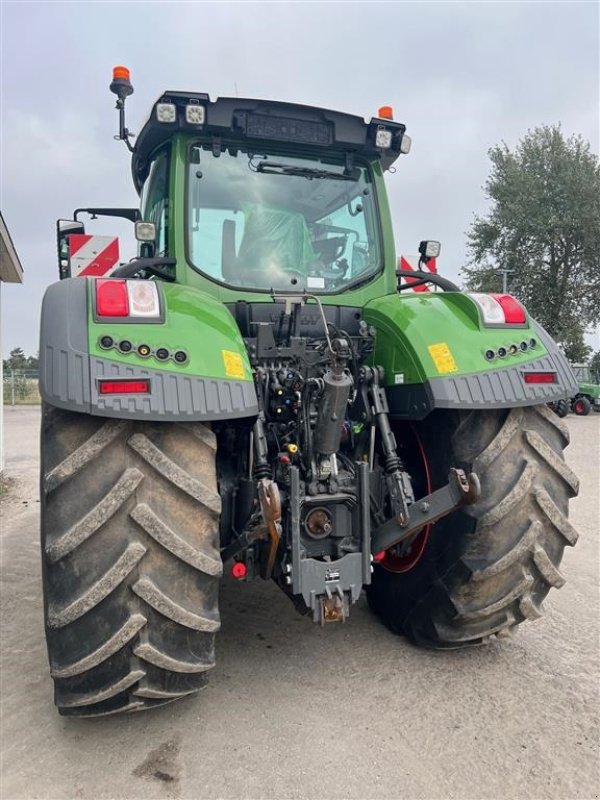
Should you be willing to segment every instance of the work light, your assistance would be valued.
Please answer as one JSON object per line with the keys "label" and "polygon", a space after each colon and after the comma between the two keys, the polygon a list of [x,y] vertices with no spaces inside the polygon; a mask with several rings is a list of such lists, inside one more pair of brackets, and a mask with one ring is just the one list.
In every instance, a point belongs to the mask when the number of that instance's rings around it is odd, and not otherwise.
{"label": "work light", "polygon": [[156,106],[156,117],[159,123],[172,123],[176,121],[176,106],[172,103],[158,103]]}
{"label": "work light", "polygon": [[441,244],[439,241],[431,240],[422,240],[419,245],[419,252],[423,259],[427,259],[426,260],[439,257],[441,250]]}
{"label": "work light", "polygon": [[137,241],[144,242],[154,242],[156,237],[156,229],[154,223],[141,221],[137,221],[134,226],[135,230],[135,237]]}
{"label": "work light", "polygon": [[376,133],[375,143],[377,148],[386,149],[390,148],[392,141],[392,132],[384,128],[380,127]]}
{"label": "work light", "polygon": [[203,125],[205,121],[205,107],[197,104],[188,104],[185,108],[185,117],[186,123],[193,125]]}

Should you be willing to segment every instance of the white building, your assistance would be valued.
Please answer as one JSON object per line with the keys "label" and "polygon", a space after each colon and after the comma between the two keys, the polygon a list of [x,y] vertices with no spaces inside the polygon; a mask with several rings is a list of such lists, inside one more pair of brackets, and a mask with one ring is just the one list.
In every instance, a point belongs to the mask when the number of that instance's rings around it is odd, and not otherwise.
{"label": "white building", "polygon": [[[1,291],[3,282],[18,283],[22,283],[23,279],[23,269],[11,238],[1,213],[0,214],[0,323],[2,318],[1,311]],[[0,393],[0,474],[4,466],[3,439],[3,390]],[[2,359],[0,358],[0,387],[3,387]],[[1,323],[0,325],[0,357],[2,355],[1,332]]]}

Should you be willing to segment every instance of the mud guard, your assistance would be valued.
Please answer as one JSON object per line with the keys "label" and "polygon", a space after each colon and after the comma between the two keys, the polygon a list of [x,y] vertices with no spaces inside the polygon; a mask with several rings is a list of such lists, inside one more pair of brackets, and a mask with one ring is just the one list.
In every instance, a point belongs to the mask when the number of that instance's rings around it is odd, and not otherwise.
{"label": "mud guard", "polygon": [[[198,290],[173,284],[158,284],[165,318],[159,324],[133,320],[106,323],[94,318],[91,306],[92,279],[75,278],[61,281],[48,286],[42,305],[40,340],[40,392],[43,400],[56,407],[99,416],[166,421],[206,421],[252,417],[258,413],[256,393],[244,344],[234,319],[224,306]],[[149,392],[142,394],[100,394],[99,380],[141,379],[149,382]],[[178,348],[188,356],[184,364],[178,364],[171,356],[160,362],[155,354],[161,348],[172,354]],[[111,348],[102,347],[99,340],[109,335],[115,343]],[[133,345],[128,353],[122,352],[118,344],[125,339]],[[143,357],[136,350],[141,344],[146,345],[151,352]]]}
{"label": "mud guard", "polygon": [[[408,296],[390,295],[371,301],[364,309],[363,318],[378,331],[372,363],[383,366],[385,373],[382,383],[386,388],[391,417],[420,420],[436,409],[495,409],[535,405],[573,396],[577,385],[567,359],[546,331],[530,317],[521,325],[484,325],[474,302],[464,293],[443,292]],[[524,375],[530,372],[555,373],[551,383],[525,383]]]}

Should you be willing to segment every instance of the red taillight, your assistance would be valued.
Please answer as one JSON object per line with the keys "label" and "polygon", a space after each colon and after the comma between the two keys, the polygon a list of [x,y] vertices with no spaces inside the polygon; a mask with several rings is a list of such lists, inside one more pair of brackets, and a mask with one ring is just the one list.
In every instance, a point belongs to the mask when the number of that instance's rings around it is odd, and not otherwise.
{"label": "red taillight", "polygon": [[524,372],[523,377],[526,384],[549,384],[557,382],[557,376],[555,372]]}
{"label": "red taillight", "polygon": [[512,296],[508,294],[502,294],[492,293],[492,297],[498,302],[502,309],[504,314],[506,324],[525,324],[526,320],[525,311],[521,304]]}
{"label": "red taillight", "polygon": [[129,315],[129,304],[126,280],[112,279],[98,279],[95,281],[96,299],[96,315],[106,317],[125,317]]}
{"label": "red taillight", "polygon": [[119,381],[107,380],[100,380],[98,384],[100,395],[113,394],[138,394],[150,392],[150,381],[146,380],[123,380]]}

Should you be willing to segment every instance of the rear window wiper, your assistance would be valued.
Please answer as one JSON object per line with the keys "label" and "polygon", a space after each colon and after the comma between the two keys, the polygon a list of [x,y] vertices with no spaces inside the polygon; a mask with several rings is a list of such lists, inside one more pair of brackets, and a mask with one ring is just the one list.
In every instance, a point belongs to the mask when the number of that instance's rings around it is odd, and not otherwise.
{"label": "rear window wiper", "polygon": [[271,174],[290,175],[302,177],[309,179],[329,179],[349,181],[356,181],[360,176],[360,170],[356,168],[350,171],[341,173],[327,170],[308,167],[271,162],[263,160],[256,165],[256,171],[266,174]]}

